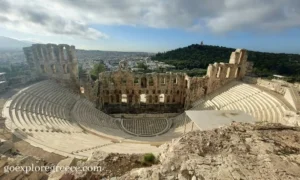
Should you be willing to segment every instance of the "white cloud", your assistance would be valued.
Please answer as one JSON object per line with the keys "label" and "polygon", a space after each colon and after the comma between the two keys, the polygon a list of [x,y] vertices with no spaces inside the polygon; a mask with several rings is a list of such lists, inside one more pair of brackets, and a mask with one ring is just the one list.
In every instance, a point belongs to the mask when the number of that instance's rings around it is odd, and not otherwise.
{"label": "white cloud", "polygon": [[224,33],[236,30],[260,30],[265,31],[282,29],[300,26],[300,0],[198,0],[160,0],[156,1],[152,0],[142,0],[138,1],[134,0],[89,0],[85,1],[81,0],[34,0],[30,1],[22,0],[0,0],[0,7],[4,7],[0,10],[0,26],[19,31],[29,33],[48,35],[53,35],[77,36],[89,39],[108,38],[108,35],[96,29],[91,27],[91,24],[110,25],[122,25],[143,26],[157,28],[178,28],[193,31],[207,30],[216,33]]}
{"label": "white cloud", "polygon": [[[90,27],[84,22],[77,21],[73,18],[68,18],[68,16],[64,16],[64,10],[62,9],[58,12],[53,11],[53,6],[49,3],[44,3],[41,1],[30,1],[30,2],[19,0],[21,1],[1,1],[1,5],[5,5],[6,9],[0,12],[0,16],[1,26],[13,30],[27,33],[50,36],[51,35],[60,35],[77,36],[89,39],[108,38],[108,35]],[[54,7],[59,4],[53,3]]]}

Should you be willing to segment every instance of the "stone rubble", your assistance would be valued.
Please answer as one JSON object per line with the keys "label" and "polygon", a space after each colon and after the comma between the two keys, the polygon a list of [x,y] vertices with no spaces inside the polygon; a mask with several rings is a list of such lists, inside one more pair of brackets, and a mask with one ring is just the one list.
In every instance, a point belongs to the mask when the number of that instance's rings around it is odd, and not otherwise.
{"label": "stone rubble", "polygon": [[134,169],[124,175],[119,179],[177,179],[181,180],[190,179],[194,180],[211,179],[251,179],[255,180],[260,179],[300,179],[300,129],[295,127],[291,127],[278,124],[260,124],[254,125],[233,123],[233,125],[208,131],[197,131],[189,133],[182,137],[161,146],[161,152],[159,159],[161,163],[147,168]]}

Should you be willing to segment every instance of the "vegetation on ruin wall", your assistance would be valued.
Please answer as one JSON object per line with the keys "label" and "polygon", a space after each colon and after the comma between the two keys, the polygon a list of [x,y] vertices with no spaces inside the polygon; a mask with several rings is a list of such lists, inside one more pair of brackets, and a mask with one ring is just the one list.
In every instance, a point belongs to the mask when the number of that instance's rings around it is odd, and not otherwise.
{"label": "vegetation on ruin wall", "polygon": [[184,68],[186,69],[174,69],[168,70],[168,72],[179,73],[185,73],[189,76],[191,77],[198,76],[200,77],[206,75],[207,69],[198,68],[188,69]]}
{"label": "vegetation on ruin wall", "polygon": [[[228,62],[231,54],[236,49],[217,46],[202,45],[194,44],[183,48],[180,48],[163,53],[159,53],[152,57],[152,60],[156,60],[164,62],[168,64],[174,65],[178,70],[199,68],[206,69],[208,64],[216,62]],[[269,53],[253,51],[248,51],[248,61],[253,61],[254,65],[253,71],[255,75],[262,77],[269,77],[274,74],[278,74],[288,76],[290,81],[300,81],[300,55],[296,54],[274,53]]]}
{"label": "vegetation on ruin wall", "polygon": [[182,69],[164,68],[159,68],[154,70],[150,70],[148,66],[144,63],[138,63],[136,68],[140,69],[135,71],[137,72],[144,73],[153,73],[151,72],[162,73],[170,72],[177,73],[185,73],[190,76],[192,77],[197,76],[202,76],[206,75],[206,73],[207,69],[198,68],[188,69],[186,68]]}
{"label": "vegetation on ruin wall", "polygon": [[98,78],[99,74],[100,73],[104,71],[105,71],[105,67],[104,64],[100,63],[99,64],[95,64],[93,68],[90,73],[92,79],[95,80]]}

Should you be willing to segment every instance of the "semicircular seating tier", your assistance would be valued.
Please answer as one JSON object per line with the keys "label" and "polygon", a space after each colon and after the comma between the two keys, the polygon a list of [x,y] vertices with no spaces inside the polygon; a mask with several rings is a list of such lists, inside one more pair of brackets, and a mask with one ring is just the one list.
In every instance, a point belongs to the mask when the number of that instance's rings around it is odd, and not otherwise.
{"label": "semicircular seating tier", "polygon": [[[171,118],[133,118],[132,122],[127,119],[114,118],[95,108],[94,104],[54,82],[47,80],[32,85],[23,89],[6,102],[2,112],[6,120],[6,127],[10,129],[16,136],[28,142],[32,145],[64,156],[72,156],[80,158],[87,158],[94,150],[101,150],[107,152],[118,152],[121,148],[123,153],[134,153],[159,152],[156,146],[172,139],[180,136],[188,129],[196,129],[190,119],[183,113]],[[253,86],[239,82],[233,82],[204,98],[200,99],[194,103],[191,109],[200,110],[241,110],[253,116],[260,121],[280,122],[286,108],[285,105],[271,95],[258,89]]]}
{"label": "semicircular seating tier", "polygon": [[268,93],[261,90],[251,85],[235,81],[209,95],[204,99],[198,101],[194,103],[191,109],[198,110],[208,109],[223,110],[240,110],[252,116],[259,121],[264,121],[276,123],[283,122],[284,114],[288,107],[282,102],[278,99]]}
{"label": "semicircular seating tier", "polygon": [[[106,136],[100,136],[94,133],[87,132],[73,117],[71,110],[75,108],[76,102],[82,102],[79,96],[71,92],[67,89],[54,82],[48,80],[39,82],[21,90],[5,103],[2,114],[6,119],[5,123],[7,128],[11,130],[17,137],[29,143],[33,146],[41,148],[46,151],[70,157],[85,158],[89,157],[94,150],[101,150],[107,152],[113,152],[117,153],[121,148],[123,153],[145,153],[150,152],[157,153],[159,148],[146,143],[128,142],[124,141],[132,136],[121,130],[119,127],[118,121],[90,106],[86,109],[81,109],[85,106],[78,108],[85,112],[81,118],[80,122],[88,124],[92,121],[91,117],[93,113],[97,113],[103,116],[102,121],[98,120],[97,126],[99,131]],[[85,101],[88,105],[92,102]],[[110,134],[113,138],[109,138]]]}

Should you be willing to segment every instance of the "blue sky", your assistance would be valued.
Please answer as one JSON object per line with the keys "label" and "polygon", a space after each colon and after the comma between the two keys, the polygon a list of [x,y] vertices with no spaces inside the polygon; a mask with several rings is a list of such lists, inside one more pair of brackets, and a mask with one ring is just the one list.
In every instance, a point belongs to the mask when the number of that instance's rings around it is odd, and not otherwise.
{"label": "blue sky", "polygon": [[186,46],[204,41],[204,44],[215,45],[261,51],[295,53],[300,54],[300,0],[275,0],[271,1],[261,0],[216,0],[212,1],[206,0],[159,0],[155,1],[147,0],[136,1],[132,0],[119,1],[115,0],[90,0],[86,1],[56,0],[49,1],[33,0],[29,3],[24,0],[0,0],[0,35],[22,40],[44,43],[61,43],[72,44],[81,49],[93,49],[106,50],[160,52]]}

